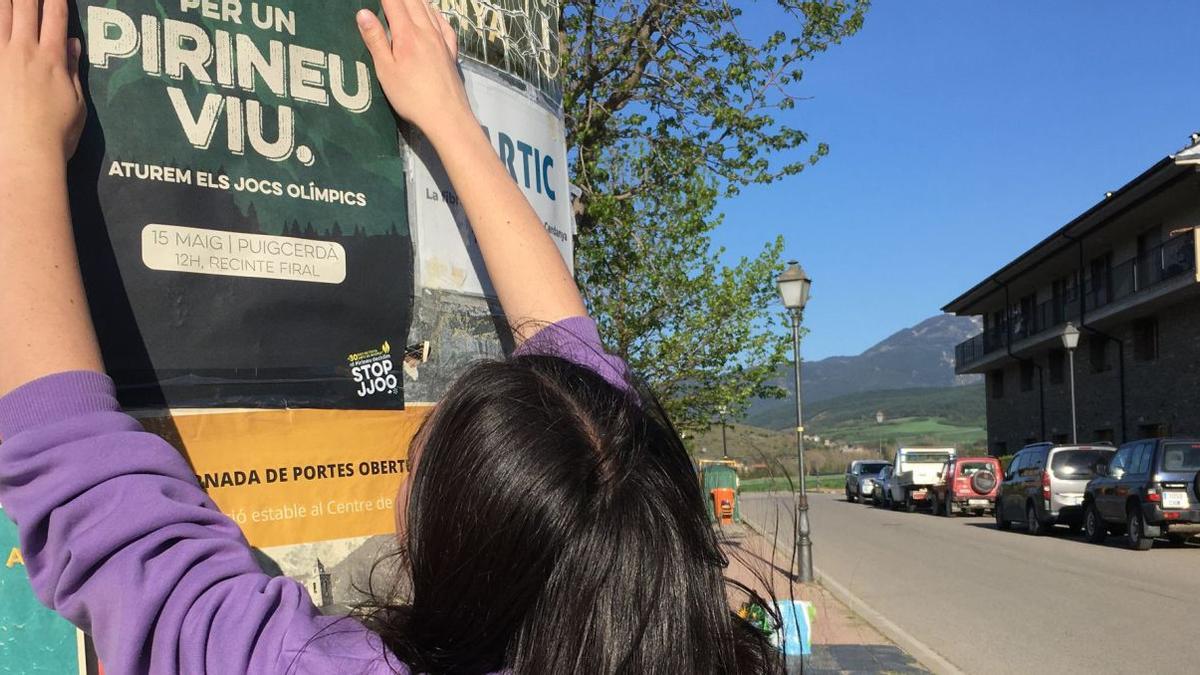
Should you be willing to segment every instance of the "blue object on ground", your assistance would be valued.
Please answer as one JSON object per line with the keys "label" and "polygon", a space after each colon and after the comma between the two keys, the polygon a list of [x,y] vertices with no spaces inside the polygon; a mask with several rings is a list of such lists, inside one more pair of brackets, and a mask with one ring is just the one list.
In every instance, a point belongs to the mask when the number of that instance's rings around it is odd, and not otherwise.
{"label": "blue object on ground", "polygon": [[776,601],[775,605],[781,620],[781,626],[773,638],[774,643],[788,656],[806,656],[812,654],[811,631],[815,610],[809,601]]}

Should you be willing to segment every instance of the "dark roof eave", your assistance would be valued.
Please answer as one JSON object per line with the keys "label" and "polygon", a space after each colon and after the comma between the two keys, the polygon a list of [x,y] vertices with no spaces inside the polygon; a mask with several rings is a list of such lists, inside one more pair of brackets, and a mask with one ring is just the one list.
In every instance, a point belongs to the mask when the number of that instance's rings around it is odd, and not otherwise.
{"label": "dark roof eave", "polygon": [[1176,164],[1174,155],[1169,155],[1156,163],[1113,193],[1090,208],[953,300],[941,308],[943,312],[958,314],[962,312],[972,314],[969,309],[1003,284],[1002,276],[1024,263],[1032,262],[1041,253],[1043,258],[1057,253],[1061,246],[1048,250],[1054,242],[1067,243],[1096,228],[1096,223],[1081,232],[1074,232],[1105,209],[1117,206],[1134,190],[1156,177],[1164,180],[1174,174],[1187,172],[1194,168],[1190,165]]}

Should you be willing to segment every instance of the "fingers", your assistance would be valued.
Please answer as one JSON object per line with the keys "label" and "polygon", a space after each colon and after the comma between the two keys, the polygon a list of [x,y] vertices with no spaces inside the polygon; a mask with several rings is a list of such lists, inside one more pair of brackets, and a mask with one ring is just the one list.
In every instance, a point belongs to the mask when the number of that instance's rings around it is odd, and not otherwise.
{"label": "fingers", "polygon": [[13,11],[12,0],[0,0],[0,45],[8,44],[11,34]]}
{"label": "fingers", "polygon": [[392,55],[390,42],[386,32],[376,15],[369,10],[363,9],[356,14],[356,20],[363,40],[374,61],[378,65],[382,59],[390,59]]}
{"label": "fingers", "polygon": [[44,0],[42,8],[42,14],[40,43],[42,47],[57,54],[65,53],[67,47],[66,40],[68,12],[66,0]]}
{"label": "fingers", "polygon": [[405,39],[414,29],[413,19],[404,4],[404,0],[383,0],[382,4],[393,40],[399,41]]}
{"label": "fingers", "polygon": [[39,0],[12,0],[12,16],[11,41],[16,42],[21,41],[36,42],[38,38],[38,26]]}
{"label": "fingers", "polygon": [[430,3],[425,0],[411,0],[421,6],[426,22],[425,27],[435,30],[439,30],[437,27],[437,23],[434,17],[434,11]]}
{"label": "fingers", "polygon": [[436,24],[449,51],[453,59],[457,59],[458,53],[458,42],[457,35],[453,28],[444,14],[439,11],[435,11],[436,19]]}

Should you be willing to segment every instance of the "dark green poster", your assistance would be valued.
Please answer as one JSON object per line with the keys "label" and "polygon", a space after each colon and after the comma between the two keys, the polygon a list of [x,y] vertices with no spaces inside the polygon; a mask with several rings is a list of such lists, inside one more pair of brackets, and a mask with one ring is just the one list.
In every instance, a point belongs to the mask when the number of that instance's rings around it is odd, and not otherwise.
{"label": "dark green poster", "polygon": [[396,121],[378,85],[354,23],[355,11],[365,6],[378,11],[378,2],[208,0],[76,2],[78,29],[84,40],[84,76],[92,114],[71,177],[73,209],[86,286],[108,368],[126,405],[277,407],[402,408],[400,358],[410,319],[413,291],[412,250]]}

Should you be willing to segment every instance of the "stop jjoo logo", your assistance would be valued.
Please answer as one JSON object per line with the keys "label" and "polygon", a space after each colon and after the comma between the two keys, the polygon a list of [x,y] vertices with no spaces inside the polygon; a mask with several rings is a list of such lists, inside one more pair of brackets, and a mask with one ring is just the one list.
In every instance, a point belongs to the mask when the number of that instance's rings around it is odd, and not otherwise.
{"label": "stop jjoo logo", "polygon": [[380,393],[395,393],[398,386],[398,380],[396,375],[393,371],[393,364],[389,358],[352,367],[352,374],[355,381],[360,385],[357,393],[359,397]]}

